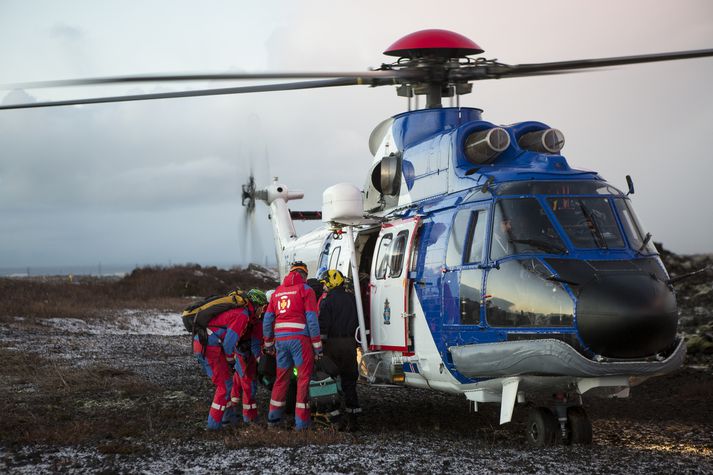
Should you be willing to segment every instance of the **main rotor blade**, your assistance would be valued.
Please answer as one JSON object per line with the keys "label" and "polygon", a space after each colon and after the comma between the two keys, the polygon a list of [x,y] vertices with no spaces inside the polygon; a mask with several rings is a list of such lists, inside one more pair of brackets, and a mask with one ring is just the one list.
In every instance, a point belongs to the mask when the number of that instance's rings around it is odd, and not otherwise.
{"label": "main rotor blade", "polygon": [[542,63],[511,65],[496,63],[486,63],[467,68],[452,71],[451,78],[461,80],[471,80],[496,79],[510,77],[521,77],[554,74],[562,74],[586,69],[644,63],[696,58],[713,56],[713,49],[697,50],[628,56]]}
{"label": "main rotor blade", "polygon": [[146,100],[222,95],[263,92],[308,89],[357,85],[379,86],[394,83],[394,80],[384,79],[372,79],[365,81],[361,78],[338,78],[329,80],[315,81],[305,81],[289,83],[261,85],[214,89],[172,92],[91,98],[68,100],[7,105],[0,105],[0,110],[49,107],[88,104],[121,102]]}
{"label": "main rotor blade", "polygon": [[155,74],[91,78],[32,82],[9,84],[2,87],[6,89],[60,87],[83,85],[101,85],[135,83],[195,81],[252,80],[283,79],[347,78],[361,79],[365,81],[374,79],[411,78],[419,76],[411,71],[383,70],[377,71],[351,72],[308,72],[242,73],[192,74]]}

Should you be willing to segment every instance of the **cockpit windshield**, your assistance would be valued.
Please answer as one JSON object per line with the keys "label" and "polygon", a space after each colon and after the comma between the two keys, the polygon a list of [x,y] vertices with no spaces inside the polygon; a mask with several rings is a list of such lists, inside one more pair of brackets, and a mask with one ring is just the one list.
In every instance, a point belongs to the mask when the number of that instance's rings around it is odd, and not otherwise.
{"label": "cockpit windshield", "polygon": [[606,182],[594,180],[571,180],[569,181],[531,181],[509,182],[501,184],[497,187],[496,192],[499,195],[534,195],[538,194],[545,195],[606,195],[623,196],[623,193]]}
{"label": "cockpit windshield", "polygon": [[562,254],[566,252],[566,248],[540,203],[534,198],[514,198],[512,199],[502,199],[497,202],[495,208],[491,246],[491,259],[496,260],[510,255],[531,252],[535,253]]}
{"label": "cockpit windshield", "polygon": [[628,247],[640,254],[657,254],[649,233],[644,232],[626,196],[620,191],[605,182],[597,180],[565,181],[531,181],[502,183],[498,186],[496,194],[500,196],[494,206],[490,259],[495,260],[512,255],[528,253],[566,254],[565,235],[573,247],[579,249],[620,250]]}
{"label": "cockpit windshield", "polygon": [[575,247],[587,249],[620,249],[626,247],[622,237],[613,212],[610,198],[584,197],[558,197],[546,199],[548,204]]}

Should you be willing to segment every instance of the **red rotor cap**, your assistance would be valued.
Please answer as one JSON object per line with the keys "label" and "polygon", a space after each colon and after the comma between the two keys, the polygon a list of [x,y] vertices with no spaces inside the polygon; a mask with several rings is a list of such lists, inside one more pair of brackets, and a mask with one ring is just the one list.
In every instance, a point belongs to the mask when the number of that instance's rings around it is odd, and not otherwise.
{"label": "red rotor cap", "polygon": [[414,58],[428,56],[436,56],[448,58],[462,57],[485,52],[478,45],[466,37],[457,33],[451,31],[439,29],[428,29],[412,33],[401,38],[392,44],[383,54],[393,56]]}

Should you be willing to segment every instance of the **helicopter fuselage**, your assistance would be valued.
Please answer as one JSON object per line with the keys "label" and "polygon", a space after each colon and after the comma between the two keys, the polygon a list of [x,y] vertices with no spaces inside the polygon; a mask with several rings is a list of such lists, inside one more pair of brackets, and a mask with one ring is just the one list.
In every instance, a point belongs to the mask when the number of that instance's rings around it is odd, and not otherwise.
{"label": "helicopter fuselage", "polygon": [[[571,169],[560,151],[563,134],[537,121],[498,127],[481,119],[479,109],[425,109],[403,114],[383,122],[375,130],[370,141],[374,159],[364,188],[362,209],[325,218],[327,226],[300,237],[285,235],[285,205],[277,200],[270,204],[276,229],[278,262],[283,275],[292,260],[304,260],[315,277],[321,269],[336,268],[354,280],[361,292],[368,341],[362,343],[362,372],[371,382],[395,383],[461,393],[474,402],[501,401],[501,422],[509,422],[515,401],[537,392],[580,394],[597,387],[609,394],[628,395],[628,388],[650,376],[669,372],[681,365],[686,347],[676,338],[677,316],[675,296],[666,271],[649,236],[644,234],[627,195],[610,185],[595,172]],[[354,242],[341,230],[353,225]]]}

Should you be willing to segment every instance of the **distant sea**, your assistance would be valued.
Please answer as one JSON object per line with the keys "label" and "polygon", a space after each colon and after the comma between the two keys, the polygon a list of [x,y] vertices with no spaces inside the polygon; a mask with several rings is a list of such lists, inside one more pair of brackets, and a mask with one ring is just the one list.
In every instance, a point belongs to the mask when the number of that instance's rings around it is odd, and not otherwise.
{"label": "distant sea", "polygon": [[0,267],[0,277],[20,277],[70,275],[116,276],[122,276],[131,272],[137,266],[131,265],[96,265],[90,266],[36,266],[14,267]]}
{"label": "distant sea", "polygon": [[[103,276],[109,277],[114,276],[120,277],[130,273],[137,267],[162,266],[182,265],[178,263],[170,263],[168,264],[144,264],[124,265],[98,264],[94,265],[38,266],[12,267],[0,267],[0,277],[18,277],[47,276],[80,275]],[[205,264],[206,266],[211,265],[227,269],[233,267],[235,264],[225,264],[221,265],[211,264]]]}

